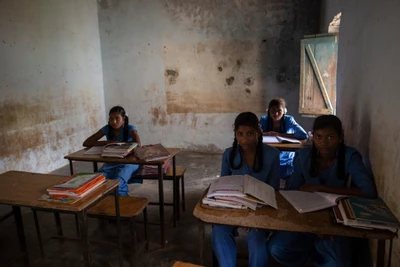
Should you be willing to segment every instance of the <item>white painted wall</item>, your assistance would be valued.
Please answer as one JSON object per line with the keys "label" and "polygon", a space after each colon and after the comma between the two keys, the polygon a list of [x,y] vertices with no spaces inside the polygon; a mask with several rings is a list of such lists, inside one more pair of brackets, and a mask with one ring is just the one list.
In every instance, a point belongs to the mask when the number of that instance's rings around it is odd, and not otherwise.
{"label": "white painted wall", "polygon": [[232,125],[238,113],[244,111],[253,111],[259,115],[263,114],[269,101],[276,96],[287,99],[289,112],[309,131],[312,119],[300,117],[297,112],[299,92],[300,40],[304,35],[318,33],[318,13],[320,9],[318,1],[309,1],[309,5],[298,5],[291,1],[214,1],[180,0],[158,1],[122,0],[118,1],[102,0],[99,4],[99,19],[102,54],[106,109],[110,109],[114,105],[121,104],[129,113],[131,122],[137,126],[143,144],[161,142],[166,146],[205,151],[217,151],[231,145],[233,138]]}
{"label": "white painted wall", "polygon": [[38,172],[49,172],[68,163],[63,157],[69,153],[81,148],[83,140],[104,124],[104,100],[97,9],[97,0],[54,0],[50,1],[40,0],[20,0],[16,1],[0,1],[0,109],[0,173],[10,170],[22,170]]}
{"label": "white painted wall", "polygon": [[[400,141],[399,137],[400,127],[398,120],[400,109],[399,101],[400,97],[400,76],[398,72],[400,34],[398,27],[400,20],[398,13],[400,9],[400,2],[388,0],[376,1],[371,0],[367,1],[355,0],[353,1],[340,1],[339,7],[342,11],[339,41],[338,72],[337,82],[338,94],[337,102],[338,106],[338,116],[342,119],[345,129],[345,138],[347,143],[356,147],[361,151],[367,164],[373,171],[379,194],[389,206],[396,216],[400,219],[400,194],[399,190],[400,156]],[[392,266],[400,266],[400,240],[394,239]]]}

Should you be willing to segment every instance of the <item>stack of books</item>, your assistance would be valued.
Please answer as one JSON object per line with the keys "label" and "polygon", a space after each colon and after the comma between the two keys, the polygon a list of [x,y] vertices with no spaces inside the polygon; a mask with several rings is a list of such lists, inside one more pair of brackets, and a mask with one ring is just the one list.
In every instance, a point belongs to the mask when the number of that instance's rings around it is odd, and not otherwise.
{"label": "stack of books", "polygon": [[101,156],[104,157],[111,157],[124,158],[128,155],[136,148],[138,144],[134,142],[132,143],[115,143],[104,146]]}
{"label": "stack of books", "polygon": [[[156,165],[144,165],[139,168],[139,169],[135,174],[134,176],[153,176],[158,175],[158,166]],[[163,165],[162,167],[164,175],[166,173],[171,164],[171,159],[168,159]]]}
{"label": "stack of books", "polygon": [[69,177],[61,182],[47,189],[48,194],[44,195],[40,199],[42,200],[55,201],[67,203],[73,203],[77,201],[88,194],[93,191],[106,181],[106,179],[104,175],[100,173],[93,173],[89,174],[79,174],[73,175]]}
{"label": "stack of books", "polygon": [[374,199],[354,197],[340,200],[338,206],[333,207],[333,210],[336,222],[341,223],[348,226],[367,229],[382,229],[396,232],[400,227],[400,223],[383,200],[379,198]]}
{"label": "stack of books", "polygon": [[216,181],[212,182],[205,197],[202,199],[202,203],[214,207],[218,207],[238,209],[247,209],[256,210],[256,208],[264,205],[268,205],[277,209],[277,205],[275,195],[275,190],[269,185],[249,175],[234,175],[230,176],[225,176],[221,177]]}
{"label": "stack of books", "polygon": [[147,162],[150,161],[154,161],[166,159],[170,157],[171,156],[168,150],[161,144],[154,144],[150,145],[138,146],[134,151],[134,153],[138,158]]}

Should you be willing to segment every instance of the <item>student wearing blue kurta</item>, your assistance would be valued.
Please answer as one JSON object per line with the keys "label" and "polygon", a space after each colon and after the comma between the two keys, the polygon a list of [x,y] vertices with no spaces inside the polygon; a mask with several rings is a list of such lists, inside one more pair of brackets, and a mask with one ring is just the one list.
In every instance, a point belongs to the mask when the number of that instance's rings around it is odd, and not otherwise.
{"label": "student wearing blue kurta", "polygon": [[[286,115],[286,104],[283,98],[276,98],[271,100],[269,104],[267,109],[268,115],[262,116],[259,122],[263,132],[263,135],[272,136],[279,136],[298,139],[298,140],[302,140],[307,139],[308,136],[304,129],[294,120],[293,116]],[[280,154],[280,178],[285,179],[291,175],[293,171],[293,162],[294,152],[282,151]]]}
{"label": "student wearing blue kurta", "polygon": [[[291,177],[287,180],[286,189],[291,190],[300,190],[312,192],[323,192],[363,197],[376,197],[376,189],[372,178],[363,163],[360,153],[355,149],[344,144],[344,136],[341,122],[335,115],[323,115],[314,120],[313,133],[314,138],[312,147],[308,147],[298,150],[294,159],[294,171]],[[275,231],[268,243],[268,251],[277,261],[285,266],[303,266],[309,257],[316,266],[333,267],[350,266],[353,249],[352,243],[356,240],[348,237],[336,236],[323,237],[315,234],[280,231]]]}
{"label": "student wearing blue kurta", "polygon": [[[257,116],[250,112],[245,112],[238,115],[234,124],[234,141],[232,147],[226,149],[222,157],[221,172],[221,176],[240,175],[250,175],[272,186],[277,190],[279,189],[279,150],[262,143],[262,135]],[[212,246],[219,263],[220,267],[236,267],[236,249],[235,236],[237,236],[237,227],[226,225],[213,225],[212,236]],[[266,266],[267,262],[266,246],[269,231],[261,229],[245,229],[248,233],[247,240],[249,255],[249,266]]]}
{"label": "student wearing blue kurta", "polygon": [[[119,142],[136,142],[140,147],[140,139],[135,126],[130,124],[128,117],[124,109],[120,106],[115,106],[110,111],[108,124],[84,141],[83,146],[87,147],[96,146],[101,146],[112,143]],[[128,182],[132,176],[138,169],[140,165],[134,164],[114,164],[106,163],[98,170],[108,179],[112,179],[119,180],[120,182],[118,190],[119,195],[124,196],[128,196]],[[104,136],[108,139],[105,141],[98,141]],[[141,180],[137,181],[141,183]]]}

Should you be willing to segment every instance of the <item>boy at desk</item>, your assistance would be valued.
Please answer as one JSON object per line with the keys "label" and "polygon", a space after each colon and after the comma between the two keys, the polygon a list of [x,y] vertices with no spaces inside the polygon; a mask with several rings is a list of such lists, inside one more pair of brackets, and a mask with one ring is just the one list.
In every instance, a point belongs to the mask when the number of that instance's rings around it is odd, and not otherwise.
{"label": "boy at desk", "polygon": [[[136,142],[140,147],[140,139],[135,126],[130,124],[128,117],[123,107],[119,106],[115,106],[109,110],[109,117],[108,124],[84,141],[83,146],[87,147],[98,146],[103,146],[107,144],[119,142]],[[108,179],[115,179],[120,181],[118,191],[120,196],[128,196],[128,182],[132,176],[138,169],[140,165],[134,164],[116,164],[106,163],[98,170]],[[105,141],[98,141],[104,136],[108,139]],[[136,181],[141,182],[141,179]]]}
{"label": "boy at desk", "polygon": [[[290,190],[301,190],[311,192],[322,192],[361,197],[376,197],[376,189],[372,178],[367,171],[357,150],[344,144],[344,135],[341,122],[335,115],[323,115],[315,119],[313,127],[313,147],[306,147],[295,152],[293,175],[287,181],[286,188]],[[285,266],[303,266],[310,256],[315,266],[333,267],[342,266],[350,266],[352,253],[352,241],[351,237],[335,236],[325,237],[310,233],[303,233],[280,231],[275,231],[268,243],[268,250],[270,254],[277,261]],[[351,177],[351,181],[347,180]]]}
{"label": "boy at desk", "polygon": [[[286,114],[287,110],[286,107],[286,103],[283,98],[276,98],[271,100],[269,104],[267,109],[268,115],[262,116],[259,122],[263,132],[263,135],[270,136],[278,136],[298,139],[299,140],[303,140],[308,138],[308,136],[304,129],[296,122],[292,116]],[[293,164],[294,152],[282,151],[280,153],[280,178],[285,179],[291,175],[293,171]]]}
{"label": "boy at desk", "polygon": [[[225,150],[222,160],[221,172],[221,176],[240,175],[249,175],[266,183],[279,190],[279,152],[276,148],[263,144],[261,131],[258,123],[258,119],[256,115],[250,112],[243,112],[236,117],[234,125],[234,141],[232,147]],[[227,267],[236,266],[236,249],[235,236],[237,236],[237,227],[228,225],[213,225],[212,236],[212,245],[220,267]],[[249,266],[253,267],[260,266],[266,266],[267,262],[266,245],[269,231],[262,229],[246,229],[248,233],[247,240],[249,255]]]}

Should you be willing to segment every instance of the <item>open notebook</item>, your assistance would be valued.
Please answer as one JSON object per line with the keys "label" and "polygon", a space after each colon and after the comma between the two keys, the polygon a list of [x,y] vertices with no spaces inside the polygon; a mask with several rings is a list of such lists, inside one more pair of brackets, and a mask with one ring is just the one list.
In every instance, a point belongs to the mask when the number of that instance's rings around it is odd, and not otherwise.
{"label": "open notebook", "polygon": [[337,205],[339,200],[349,196],[343,195],[333,194],[321,192],[309,192],[294,190],[284,190],[279,192],[299,213],[303,213],[310,212],[327,208],[332,207]]}
{"label": "open notebook", "polygon": [[302,143],[298,140],[293,138],[289,138],[277,136],[263,136],[263,143],[292,143],[299,144]]}

